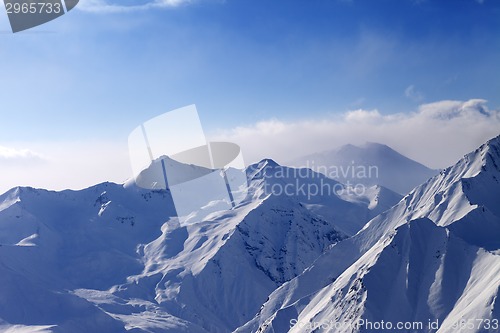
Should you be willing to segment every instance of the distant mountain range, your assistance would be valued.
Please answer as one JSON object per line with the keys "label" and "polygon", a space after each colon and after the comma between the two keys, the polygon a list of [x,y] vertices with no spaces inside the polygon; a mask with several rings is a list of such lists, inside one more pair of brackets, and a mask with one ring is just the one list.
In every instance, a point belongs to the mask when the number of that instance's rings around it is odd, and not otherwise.
{"label": "distant mountain range", "polygon": [[317,153],[309,155],[293,160],[289,164],[296,167],[307,167],[324,174],[345,184],[360,184],[368,186],[381,185],[401,194],[405,194],[439,172],[439,170],[433,170],[421,164],[402,155],[388,146],[377,143],[367,143],[360,146],[348,144],[337,149],[321,153]]}
{"label": "distant mountain range", "polygon": [[269,159],[247,167],[249,184],[248,197],[232,210],[211,213],[200,223],[184,226],[179,224],[169,190],[147,190],[131,185],[103,183],[84,190],[55,192],[30,188],[15,188],[0,196],[0,332],[270,332],[327,332],[335,325],[333,332],[371,332],[369,324],[423,323],[422,329],[397,329],[398,332],[437,332],[431,324],[437,323],[440,332],[458,332],[457,325],[470,325],[462,332],[498,332],[500,273],[500,141],[498,136],[416,188],[404,197],[380,185],[367,188],[361,193],[352,192],[344,185],[317,172],[281,166]]}

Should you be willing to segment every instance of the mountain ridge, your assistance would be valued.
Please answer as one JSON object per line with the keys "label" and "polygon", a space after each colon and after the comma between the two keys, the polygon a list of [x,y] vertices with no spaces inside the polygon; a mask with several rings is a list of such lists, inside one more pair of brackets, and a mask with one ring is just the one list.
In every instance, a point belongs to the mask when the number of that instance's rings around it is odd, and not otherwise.
{"label": "mountain ridge", "polygon": [[[397,229],[423,219],[434,224],[429,230],[443,230],[459,240],[475,254],[479,250],[491,254],[487,269],[483,267],[483,273],[500,269],[499,247],[500,219],[498,215],[488,214],[489,210],[477,209],[471,205],[461,186],[464,179],[471,189],[484,184],[483,177],[487,179],[490,191],[482,191],[483,195],[480,199],[488,201],[495,199],[500,187],[498,180],[500,171],[497,167],[500,161],[500,136],[492,139],[474,151],[464,156],[459,162],[443,171],[415,189],[407,195],[395,206],[371,220],[354,236],[333,246],[330,250],[318,258],[315,263],[300,275],[281,286],[272,294],[257,316],[238,330],[238,332],[283,332],[272,327],[285,328],[287,322],[305,316],[306,320],[327,320],[316,311],[334,311],[335,307],[327,304],[317,305],[313,313],[300,313],[323,290],[337,286],[342,289],[347,287],[339,282],[342,275],[353,276],[357,270],[352,268],[367,257],[374,254],[381,253],[392,240]],[[498,309],[491,307],[491,299],[496,299],[500,288],[500,280],[494,279],[490,280],[468,274],[466,269],[461,278],[471,283],[470,288],[487,288],[490,294],[484,292],[481,299],[482,315],[489,320],[498,319]],[[460,311],[472,321],[475,309],[467,309],[467,302],[446,314],[453,317],[444,331],[453,331],[453,324],[461,319],[453,313]],[[475,230],[481,227],[487,230],[478,238],[484,243],[480,244],[473,236]],[[365,299],[359,300],[352,299],[355,304],[361,304],[358,310],[363,309],[367,298],[365,293]],[[393,286],[385,286],[386,297],[392,294]],[[457,295],[457,299],[471,296],[465,292]],[[464,220],[470,222],[461,229],[453,226],[463,224]],[[444,299],[436,298],[432,302],[443,303]],[[471,213],[480,215],[483,219],[478,219],[476,215],[471,219]],[[433,312],[436,320],[444,317]],[[474,286],[474,281],[481,281],[480,287]],[[374,319],[380,320],[388,319],[380,315]],[[417,309],[413,308],[407,311],[414,314]],[[359,315],[351,311],[352,319]],[[451,278],[447,283],[458,283]],[[478,223],[471,227],[470,221]],[[481,331],[478,326],[473,332]],[[421,237],[429,237],[428,232]],[[482,245],[490,249],[481,249]],[[486,313],[490,307],[491,314]],[[492,317],[494,310],[497,315]],[[473,258],[480,259],[474,254]],[[443,255],[436,252],[436,256]],[[399,293],[405,294],[401,289]]]}
{"label": "mountain ridge", "polygon": [[[180,226],[169,190],[146,190],[130,184],[102,183],[83,190],[58,192],[19,187],[0,195],[0,328],[52,332],[269,332],[305,331],[289,323],[323,322],[329,318],[379,321],[410,320],[421,321],[427,318],[439,321],[443,332],[452,332],[456,321],[478,317],[492,320],[499,317],[498,292],[500,285],[499,216],[496,200],[500,185],[500,137],[496,137],[401,198],[380,186],[371,187],[363,194],[348,192],[346,186],[311,170],[285,167],[266,159],[247,168],[249,183],[248,196],[232,210],[212,213],[198,224]],[[311,195],[303,188],[323,187],[330,190]],[[357,327],[358,332],[367,332],[366,327]],[[283,192],[286,185],[291,193]]]}
{"label": "mountain ridge", "polygon": [[[354,233],[380,209],[376,198],[380,197],[383,204],[400,198],[384,195],[390,190],[375,189],[369,199],[352,194],[341,197],[332,192],[321,193],[312,197],[298,190],[301,186],[326,184],[332,188],[344,189],[343,185],[309,170],[298,172],[267,160],[248,167],[250,184],[248,197],[233,210],[213,213],[200,223],[189,226],[179,224],[169,189],[146,190],[131,184],[102,183],[80,191],[50,191],[23,187],[15,188],[0,196],[0,258],[3,283],[0,292],[6,306],[0,308],[0,317],[5,323],[4,327],[22,327],[27,330],[42,326],[48,332],[122,332],[126,330],[144,331],[229,332],[250,319],[275,288],[297,275],[328,247]],[[292,182],[292,195],[274,193],[268,189],[274,185],[284,186]],[[44,307],[42,314],[28,319],[19,314],[35,312]],[[31,296],[24,295],[21,290],[27,290]],[[232,304],[242,302],[237,308]],[[84,320],[89,325],[79,325]]]}

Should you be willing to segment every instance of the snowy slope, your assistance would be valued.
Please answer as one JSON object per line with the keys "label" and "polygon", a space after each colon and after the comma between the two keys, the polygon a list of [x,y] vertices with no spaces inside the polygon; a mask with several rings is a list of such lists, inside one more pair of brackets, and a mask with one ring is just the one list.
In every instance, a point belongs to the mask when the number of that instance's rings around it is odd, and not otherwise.
{"label": "snowy slope", "polygon": [[291,318],[300,324],[293,329],[298,332],[312,331],[300,325],[335,318],[349,322],[359,319],[375,321],[438,320],[442,332],[454,332],[453,324],[459,319],[498,318],[500,309],[497,299],[499,284],[500,212],[498,202],[500,195],[500,138],[496,138],[417,188],[404,198],[381,186],[370,187],[361,193],[352,192],[348,187],[311,170],[282,167],[269,159],[248,167],[249,189],[247,198],[232,210],[210,213],[200,224],[180,225],[169,190],[143,190],[130,183],[125,186],[106,182],[81,191],[54,192],[29,188],[15,188],[0,197],[0,331],[25,332],[244,332],[288,332]]}
{"label": "snowy slope", "polygon": [[250,198],[234,210],[213,216],[205,222],[182,228],[174,228],[164,231],[164,238],[182,237],[183,246],[177,246],[174,252],[165,255],[164,248],[169,244],[160,239],[146,246],[144,260],[148,262],[143,273],[129,278],[132,283],[119,286],[114,294],[122,298],[141,300],[154,295],[154,300],[168,313],[203,327],[211,332],[229,332],[252,318],[271,292],[284,282],[298,275],[329,247],[362,227],[361,221],[367,221],[372,213],[367,203],[345,201],[330,193],[309,198],[299,192],[295,195],[271,195],[265,188],[275,183],[298,185],[289,178],[282,177],[283,173],[302,183],[313,184],[322,180],[334,184],[338,183],[323,176],[309,171],[306,178],[298,177],[291,169],[282,167],[270,160],[266,160],[249,168],[249,176],[251,181]]}
{"label": "snowy slope", "polygon": [[289,164],[299,167],[309,167],[343,183],[358,184],[363,184],[367,186],[381,185],[401,194],[405,194],[439,172],[440,171],[430,169],[423,165],[402,155],[386,145],[375,143],[367,143],[360,146],[348,144],[337,149],[321,153],[316,153],[294,160]]}
{"label": "snowy slope", "polygon": [[[138,244],[150,242],[160,234],[159,229],[164,220],[162,216],[172,214],[172,209],[163,205],[165,193],[135,193],[129,196],[122,196],[123,186],[106,183],[81,191],[52,192],[27,188],[16,188],[2,196],[4,204],[0,213],[0,252],[1,318],[10,324],[31,325],[55,325],[54,332],[83,331],[123,331],[123,325],[92,304],[70,292],[77,286],[100,289],[125,281],[126,276],[140,272],[143,268],[136,253]],[[137,211],[145,212],[139,217]]]}
{"label": "snowy slope", "polygon": [[[238,330],[238,332],[286,332],[295,324],[291,332],[326,332],[331,320],[345,325],[334,329],[339,332],[371,331],[368,326],[354,325],[362,320],[366,322],[421,322],[425,324],[418,332],[437,331],[425,326],[429,321],[439,323],[439,332],[498,332],[498,326],[479,325],[477,320],[494,321],[500,319],[498,296],[500,285],[500,137],[496,137],[466,156],[454,165],[415,189],[392,208],[373,219],[356,235],[335,245],[302,274],[286,283],[274,292],[256,317]],[[466,326],[462,331],[453,326],[463,321]],[[308,327],[307,323],[316,324]]]}
{"label": "snowy slope", "polygon": [[[214,213],[198,224],[182,226],[178,223],[169,190],[142,190],[130,183],[126,186],[109,183],[100,184],[84,190],[55,192],[28,188],[15,188],[0,197],[0,327],[2,331],[29,332],[190,332],[229,332],[251,319],[272,292],[279,286],[298,275],[329,247],[359,231],[368,220],[400,198],[387,189],[373,189],[361,195],[346,193],[341,196],[329,191],[312,196],[299,190],[304,186],[328,184],[329,188],[343,189],[343,185],[310,171],[300,175],[269,160],[248,167],[250,186],[248,198],[233,210]],[[268,191],[274,185],[284,186],[289,184],[292,195]]]}

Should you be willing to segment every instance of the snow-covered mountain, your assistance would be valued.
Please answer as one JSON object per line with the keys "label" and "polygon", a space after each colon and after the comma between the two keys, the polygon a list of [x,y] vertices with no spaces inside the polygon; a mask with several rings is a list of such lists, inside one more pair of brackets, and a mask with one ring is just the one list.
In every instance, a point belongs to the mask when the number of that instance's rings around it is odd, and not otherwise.
{"label": "snow-covered mountain", "polygon": [[237,332],[326,332],[333,328],[334,332],[368,332],[376,330],[373,325],[380,325],[378,330],[391,331],[399,322],[408,327],[397,328],[397,332],[498,332],[500,315],[500,136],[493,139],[412,191],[392,208],[371,220],[355,236],[338,243],[326,252],[305,271],[273,292],[256,317],[240,328]]}
{"label": "snow-covered mountain", "polygon": [[289,164],[298,167],[308,167],[314,170],[322,173],[345,184],[362,184],[368,186],[381,185],[403,195],[407,193],[411,190],[439,172],[438,170],[433,170],[415,161],[404,156],[386,145],[371,142],[360,146],[349,144],[330,151],[308,155],[294,160]]}
{"label": "snow-covered mountain", "polygon": [[84,190],[55,192],[30,188],[15,188],[0,197],[0,331],[53,332],[230,332],[251,319],[275,289],[298,275],[331,246],[357,233],[367,221],[400,200],[398,195],[383,187],[373,187],[362,193],[352,193],[341,184],[309,170],[298,170],[280,166],[269,159],[248,167],[249,187],[248,196],[236,209],[210,214],[202,223],[180,226],[169,190],[144,190],[130,184],[126,186],[110,183],[100,184]]}
{"label": "snow-covered mountain", "polygon": [[[496,137],[403,197],[381,186],[368,187],[361,193],[311,170],[283,167],[270,160],[264,160],[247,168],[249,184],[248,196],[232,210],[209,213],[201,223],[186,225],[179,224],[169,189],[144,190],[132,185],[105,183],[80,191],[55,192],[28,188],[15,188],[0,196],[0,332],[13,332],[326,332],[334,326],[334,332],[369,332],[368,323],[437,323],[440,332],[498,332],[500,271],[500,138]],[[432,326],[398,331],[436,332]],[[462,330],[455,328],[461,323],[466,327]]]}

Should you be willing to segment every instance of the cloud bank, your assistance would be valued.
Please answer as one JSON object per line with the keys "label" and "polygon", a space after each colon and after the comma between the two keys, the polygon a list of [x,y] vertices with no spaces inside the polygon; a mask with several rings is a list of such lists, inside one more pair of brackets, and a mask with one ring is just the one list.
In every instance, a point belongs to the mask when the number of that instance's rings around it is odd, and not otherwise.
{"label": "cloud bank", "polygon": [[[368,141],[384,143],[407,156],[433,168],[442,168],[453,164],[464,154],[476,148],[488,139],[500,134],[500,110],[490,110],[485,100],[475,99],[466,101],[444,101],[421,105],[412,113],[384,114],[378,110],[352,110],[336,116],[290,122],[273,119],[246,126],[220,131],[208,136],[211,141],[223,140],[240,144],[247,164],[269,157],[283,164],[297,157],[316,152],[330,150],[347,143],[362,144]],[[132,176],[126,140],[108,142],[100,140],[92,142],[40,142],[25,144],[9,144],[8,147],[0,146],[0,194],[15,186],[31,186],[59,190],[67,188],[80,189],[105,181],[123,182]],[[17,149],[11,147],[30,147],[30,149]]]}
{"label": "cloud bank", "polygon": [[226,131],[219,131],[211,136],[210,140],[225,140],[237,143],[242,147],[244,158],[249,163],[254,162],[266,157],[271,157],[282,163],[310,153],[330,150],[348,143],[362,144],[368,141],[386,144],[407,156],[432,168],[443,168],[453,164],[464,155],[489,139],[500,134],[500,110],[489,110],[486,101],[481,99],[472,99],[467,101],[446,100],[420,105],[415,112],[407,113],[383,114],[377,110],[355,110],[344,113],[339,116],[320,119],[287,122],[274,119],[264,121],[248,126],[239,127]]}
{"label": "cloud bank", "polygon": [[39,162],[43,160],[43,156],[31,150],[27,149],[18,149],[4,146],[0,146],[0,163],[4,164],[7,163],[14,163],[17,165],[25,163],[35,162]]}

